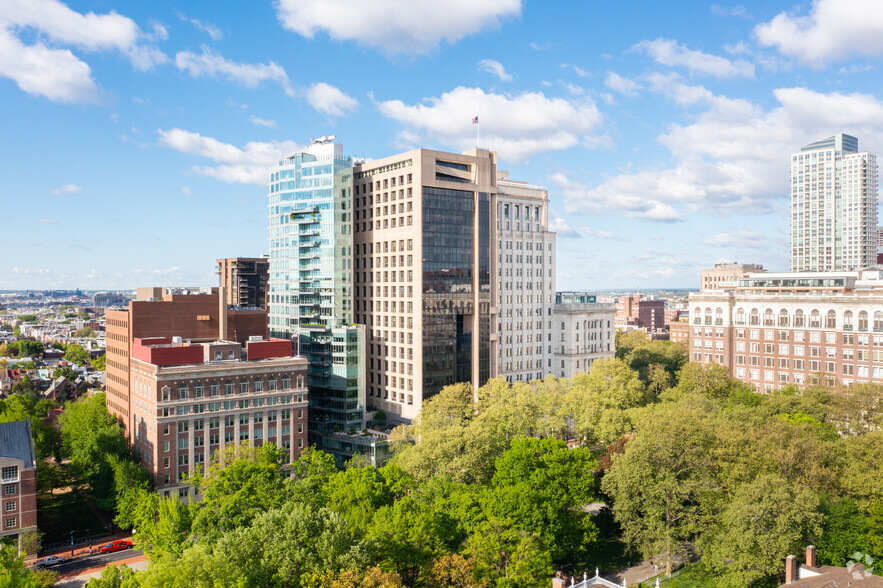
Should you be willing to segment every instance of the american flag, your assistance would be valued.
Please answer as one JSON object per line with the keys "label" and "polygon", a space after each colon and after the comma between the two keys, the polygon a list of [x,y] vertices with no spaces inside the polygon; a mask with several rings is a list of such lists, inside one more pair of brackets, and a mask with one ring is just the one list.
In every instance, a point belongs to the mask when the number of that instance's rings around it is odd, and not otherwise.
{"label": "american flag", "polygon": [[479,124],[479,118],[480,117],[476,116],[474,118],[473,116],[472,123],[475,124]]}

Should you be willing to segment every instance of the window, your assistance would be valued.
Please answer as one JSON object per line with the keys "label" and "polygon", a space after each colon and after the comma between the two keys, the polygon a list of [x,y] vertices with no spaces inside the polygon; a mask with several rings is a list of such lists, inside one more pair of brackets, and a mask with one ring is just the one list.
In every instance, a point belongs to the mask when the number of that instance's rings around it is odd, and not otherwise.
{"label": "window", "polygon": [[18,466],[9,466],[3,467],[0,471],[3,480],[16,480],[18,477]]}
{"label": "window", "polygon": [[254,391],[257,392],[262,392],[263,390],[263,380],[260,378],[256,378],[254,381]]}
{"label": "window", "polygon": [[14,517],[10,517],[6,519],[6,526],[7,528],[11,528],[16,526],[17,519]]}
{"label": "window", "polygon": [[275,376],[270,376],[268,379],[268,390],[271,391],[275,391],[276,389],[277,381]]}
{"label": "window", "polygon": [[234,392],[234,382],[231,380],[227,380],[225,383],[225,395],[232,395]]}
{"label": "window", "polygon": [[7,512],[14,511],[16,508],[16,502],[14,501],[7,501],[5,504],[5,511]]}
{"label": "window", "polygon": [[7,485],[5,488],[5,495],[15,495],[16,493],[16,486],[14,485]]}
{"label": "window", "polygon": [[244,379],[240,381],[240,393],[243,394],[248,393],[249,389],[249,384],[247,380]]}

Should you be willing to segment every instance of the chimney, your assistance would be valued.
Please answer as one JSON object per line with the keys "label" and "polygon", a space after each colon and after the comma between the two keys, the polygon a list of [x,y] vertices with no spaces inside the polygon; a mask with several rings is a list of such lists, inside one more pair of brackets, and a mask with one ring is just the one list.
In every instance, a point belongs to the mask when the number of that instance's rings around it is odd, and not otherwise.
{"label": "chimney", "polygon": [[795,582],[798,578],[798,564],[795,556],[791,555],[786,557],[785,568],[785,585],[790,584]]}
{"label": "chimney", "polygon": [[566,586],[565,580],[562,578],[557,577],[552,579],[552,588],[565,588]]}
{"label": "chimney", "polygon": [[226,289],[224,286],[220,286],[218,291],[219,309],[219,329],[218,340],[227,340],[227,312]]}
{"label": "chimney", "polygon": [[816,554],[816,547],[812,545],[808,545],[806,549],[806,565],[813,568],[817,567]]}

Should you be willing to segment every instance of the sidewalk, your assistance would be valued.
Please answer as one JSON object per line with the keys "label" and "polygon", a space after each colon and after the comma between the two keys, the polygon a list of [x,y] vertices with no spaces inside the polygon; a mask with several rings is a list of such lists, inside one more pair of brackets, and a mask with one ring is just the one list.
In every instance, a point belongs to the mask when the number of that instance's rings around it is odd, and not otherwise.
{"label": "sidewalk", "polygon": [[121,560],[104,565],[94,567],[79,571],[74,575],[67,574],[59,576],[59,580],[54,586],[64,588],[81,588],[86,586],[91,578],[99,578],[106,565],[113,565],[120,566],[124,564],[138,571],[142,571],[146,569],[148,564],[147,556],[143,554],[132,558]]}
{"label": "sidewalk", "polygon": [[[74,554],[72,557],[70,547],[62,547],[41,553],[37,560],[40,560],[50,555],[59,555],[63,556],[67,559],[76,559],[80,557],[89,555],[89,545],[80,545],[74,546]],[[92,543],[94,553],[98,554],[98,548],[103,545],[110,542],[121,539],[132,540],[132,535],[128,532],[119,532],[114,535],[109,537],[106,536]]]}

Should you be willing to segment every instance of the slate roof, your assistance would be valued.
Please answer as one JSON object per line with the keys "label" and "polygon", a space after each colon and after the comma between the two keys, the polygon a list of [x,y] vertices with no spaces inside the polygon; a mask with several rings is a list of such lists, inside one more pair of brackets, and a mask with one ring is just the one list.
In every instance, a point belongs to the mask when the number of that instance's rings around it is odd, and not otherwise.
{"label": "slate roof", "polygon": [[18,421],[6,423],[0,423],[0,457],[8,457],[22,460],[24,463],[24,469],[30,469],[36,467],[31,428],[30,423],[30,419],[23,421]]}

